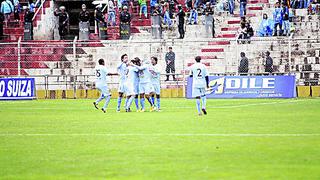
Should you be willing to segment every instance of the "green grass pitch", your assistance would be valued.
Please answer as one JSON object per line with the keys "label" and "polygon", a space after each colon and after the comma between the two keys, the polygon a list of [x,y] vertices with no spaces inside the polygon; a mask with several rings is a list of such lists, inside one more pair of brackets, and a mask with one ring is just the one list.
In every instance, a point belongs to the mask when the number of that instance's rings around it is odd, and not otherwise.
{"label": "green grass pitch", "polygon": [[196,112],[195,100],[177,99],[162,99],[162,112],[126,113],[115,113],[116,100],[112,100],[107,113],[95,109],[92,104],[93,100],[46,100],[24,101],[0,101],[0,179],[183,179],[320,179],[320,99],[309,99],[213,100],[208,100],[207,105],[208,116],[199,117]]}

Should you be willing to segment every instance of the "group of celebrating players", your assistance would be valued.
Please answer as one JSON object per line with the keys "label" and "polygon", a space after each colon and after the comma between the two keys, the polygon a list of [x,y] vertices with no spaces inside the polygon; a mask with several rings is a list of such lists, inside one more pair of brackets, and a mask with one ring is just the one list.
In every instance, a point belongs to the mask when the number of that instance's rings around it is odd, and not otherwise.
{"label": "group of celebrating players", "polygon": [[[137,57],[130,61],[129,62],[127,53],[121,56],[121,63],[117,66],[117,70],[120,77],[119,80],[119,89],[118,87],[119,96],[117,102],[117,107],[116,111],[120,112],[121,103],[124,96],[126,96],[125,103],[125,112],[131,112],[131,106],[134,99],[137,112],[145,112],[145,100],[146,98],[150,105],[150,111],[160,111],[160,68],[157,57],[151,57],[150,60],[141,60]],[[193,80],[192,85],[192,95],[196,100],[196,104],[198,115],[207,114],[206,107],[206,88],[209,88],[209,80],[206,68],[204,64],[200,63],[202,57],[198,56],[195,59],[196,63],[190,67],[190,76]],[[105,66],[105,63],[103,59],[99,59],[98,64],[95,68],[96,83],[96,87],[101,93],[101,95],[93,104],[96,109],[99,109],[98,103],[104,99],[107,100],[101,110],[105,113],[111,97],[111,94],[107,84],[107,76],[112,75]],[[139,95],[140,97],[140,105],[139,102]],[[200,107],[202,101],[202,108]],[[156,96],[156,102],[154,101]]]}
{"label": "group of celebrating players", "polygon": [[[117,103],[117,107],[116,111],[120,113],[120,109],[122,100],[126,95],[125,104],[125,112],[131,112],[131,105],[134,99],[137,111],[138,112],[145,112],[145,100],[146,98],[150,105],[150,111],[160,111],[160,69],[157,57],[153,57],[149,60],[145,60],[144,62],[137,57],[130,61],[127,54],[123,54],[121,57],[121,63],[117,66],[117,70],[119,75],[119,85],[118,89],[119,95]],[[105,113],[111,97],[111,95],[107,83],[107,75],[114,75],[109,73],[106,67],[103,59],[99,59],[98,64],[95,68],[96,84],[96,88],[101,92],[101,96],[92,104],[98,109],[98,103],[104,99],[106,99],[105,105],[100,109]],[[140,96],[140,105],[139,102],[139,94]]]}

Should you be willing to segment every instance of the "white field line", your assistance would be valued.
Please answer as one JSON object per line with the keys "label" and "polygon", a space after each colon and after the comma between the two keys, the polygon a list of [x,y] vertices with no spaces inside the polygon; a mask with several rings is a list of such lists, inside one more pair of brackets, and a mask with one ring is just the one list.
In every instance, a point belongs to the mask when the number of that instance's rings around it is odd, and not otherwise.
{"label": "white field line", "polygon": [[1,137],[18,136],[95,136],[116,137],[124,137],[129,136],[134,137],[132,136],[139,137],[162,137],[166,136],[171,137],[220,137],[315,137],[320,136],[320,135],[319,133],[301,134],[300,133],[296,134],[292,134],[288,133],[282,134],[274,133],[276,134],[264,134],[252,133],[228,134],[220,133],[222,134],[200,133],[167,133],[169,134],[161,133],[149,133],[151,134],[143,133],[125,133],[121,134],[103,133],[24,133],[26,134],[20,133],[1,133],[0,135]]}
{"label": "white field line", "polygon": [[[303,100],[297,100],[279,101],[272,102],[254,103],[244,104],[236,105],[212,106],[207,106],[207,108],[214,109],[222,109],[237,108],[253,106],[266,105],[285,104],[297,103],[299,102],[308,101],[305,99]],[[43,110],[57,110],[61,109],[66,110],[71,110],[88,109],[92,109],[89,107],[93,106],[91,104],[86,107],[88,108],[78,108],[74,107],[68,108],[60,108],[42,107],[19,107],[19,111],[21,109],[30,110],[28,109]],[[194,109],[194,106],[192,105],[188,106],[176,106],[164,107],[161,109]],[[11,107],[14,108],[18,108],[16,107]],[[107,109],[111,109],[113,108],[109,108]],[[213,102],[214,104],[214,101]]]}

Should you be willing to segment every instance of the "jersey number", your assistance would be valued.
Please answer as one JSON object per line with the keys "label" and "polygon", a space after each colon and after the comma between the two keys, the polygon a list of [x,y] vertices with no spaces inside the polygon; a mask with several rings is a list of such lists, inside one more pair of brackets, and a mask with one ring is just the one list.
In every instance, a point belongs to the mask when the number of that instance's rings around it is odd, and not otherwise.
{"label": "jersey number", "polygon": [[101,76],[100,70],[96,70],[96,76],[99,77]]}
{"label": "jersey number", "polygon": [[202,73],[201,69],[197,69],[198,73],[197,77],[198,75],[198,77],[202,77],[202,74],[201,71]]}

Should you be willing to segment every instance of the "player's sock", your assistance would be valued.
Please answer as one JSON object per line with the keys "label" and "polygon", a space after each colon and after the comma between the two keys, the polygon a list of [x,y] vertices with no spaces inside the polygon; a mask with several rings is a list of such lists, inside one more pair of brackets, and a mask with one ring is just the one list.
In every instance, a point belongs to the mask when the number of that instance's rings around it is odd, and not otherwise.
{"label": "player's sock", "polygon": [[155,104],[155,99],[153,95],[151,98],[152,105],[153,104]]}
{"label": "player's sock", "polygon": [[159,111],[160,108],[160,98],[157,98],[157,107]]}
{"label": "player's sock", "polygon": [[122,97],[118,97],[117,106],[117,110],[120,111],[121,101],[122,101]]}
{"label": "player's sock", "polygon": [[151,106],[152,108],[154,105],[154,99],[153,101],[151,97],[148,98],[150,99],[148,99]]}
{"label": "player's sock", "polygon": [[130,98],[126,97],[125,102],[125,108],[126,108],[128,103],[129,99]]}
{"label": "player's sock", "polygon": [[136,109],[139,110],[139,102],[138,98],[135,98],[135,101]]}
{"label": "player's sock", "polygon": [[102,93],[101,96],[94,102],[97,104],[105,98],[105,97]]}
{"label": "player's sock", "polygon": [[145,109],[145,98],[140,98],[140,103],[142,111],[143,110]]}
{"label": "player's sock", "polygon": [[133,101],[134,97],[130,97],[127,103],[126,109],[129,110]]}
{"label": "player's sock", "polygon": [[201,114],[200,101],[200,99],[196,99],[196,103],[197,109],[199,114]]}
{"label": "player's sock", "polygon": [[206,109],[206,96],[202,96],[201,98],[202,102],[202,108],[205,109]]}
{"label": "player's sock", "polygon": [[103,107],[104,110],[106,110],[111,98],[111,95],[109,95],[105,98],[106,100],[106,101]]}

